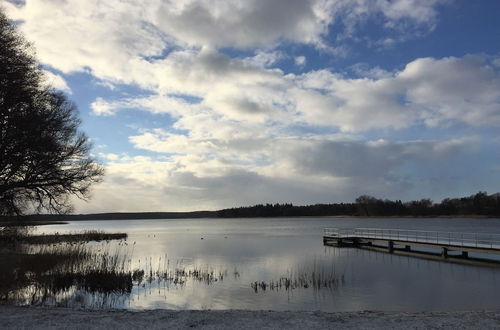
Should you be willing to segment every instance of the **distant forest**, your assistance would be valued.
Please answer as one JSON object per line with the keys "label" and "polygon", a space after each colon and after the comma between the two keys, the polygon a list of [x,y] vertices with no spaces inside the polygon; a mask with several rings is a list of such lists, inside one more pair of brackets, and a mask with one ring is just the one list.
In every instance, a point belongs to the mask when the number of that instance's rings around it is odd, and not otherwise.
{"label": "distant forest", "polygon": [[475,216],[500,217],[500,193],[489,195],[485,192],[479,192],[468,197],[456,198],[447,198],[438,203],[434,203],[429,199],[424,199],[407,202],[403,202],[399,200],[394,201],[385,199],[384,200],[365,195],[358,197],[354,203],[345,203],[319,204],[304,206],[295,206],[291,204],[261,204],[253,206],[233,208],[216,211],[217,217],[227,218],[236,217],[264,217],[297,216],[416,216],[428,217],[431,216]]}
{"label": "distant forest", "polygon": [[424,199],[407,202],[378,199],[374,197],[364,195],[359,197],[352,203],[319,204],[303,206],[295,206],[289,203],[283,204],[261,204],[253,206],[224,209],[216,211],[170,212],[142,212],[120,213],[78,214],[35,214],[18,217],[12,217],[0,216],[0,220],[53,221],[98,220],[112,220],[171,219],[194,218],[234,218],[257,217],[284,217],[307,216],[359,216],[363,217],[380,216],[423,217],[446,216],[471,216],[500,217],[500,193],[489,195],[483,191],[469,197],[455,198],[447,198],[438,203],[434,203],[429,199]]}

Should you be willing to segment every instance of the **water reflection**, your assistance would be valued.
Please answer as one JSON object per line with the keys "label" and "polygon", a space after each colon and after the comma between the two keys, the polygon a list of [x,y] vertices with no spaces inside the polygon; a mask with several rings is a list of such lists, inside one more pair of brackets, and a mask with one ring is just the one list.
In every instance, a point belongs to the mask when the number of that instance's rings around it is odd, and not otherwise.
{"label": "water reflection", "polygon": [[[250,309],[342,311],[349,310],[443,310],[500,308],[498,270],[445,263],[360,249],[328,247],[322,245],[323,227],[336,226],[353,227],[349,220],[327,219],[232,219],[216,220],[185,219],[181,220],[77,222],[66,226],[43,227],[40,231],[72,231],[93,228],[111,232],[127,230],[128,240],[85,244],[84,249],[90,256],[81,255],[82,264],[95,264],[94,269],[101,270],[103,261],[107,265],[116,265],[123,277],[104,282],[111,286],[92,284],[103,281],[84,266],[57,266],[46,259],[38,277],[32,266],[25,268],[29,281],[9,290],[9,296],[4,298],[19,304],[40,304],[90,307],[95,308],[109,307],[139,309],[159,308],[182,309]],[[69,269],[70,276],[52,276],[55,284],[46,285],[47,276],[59,273],[52,269]],[[398,224],[426,227],[427,221],[397,219]],[[500,229],[500,221],[494,221],[485,226],[489,230]],[[103,259],[103,255],[115,256],[116,250],[125,257]],[[476,218],[470,222],[471,231],[478,231]],[[371,227],[377,225],[377,219],[369,219]],[[466,228],[466,221],[459,219],[459,225]],[[386,225],[388,219],[381,219],[379,225]],[[10,272],[11,278],[22,272]],[[442,221],[446,226],[450,221]]]}
{"label": "water reflection", "polygon": [[[122,248],[126,243],[122,240],[115,244],[108,242],[100,244],[93,243],[36,245],[25,244],[17,245],[14,253],[0,256],[2,263],[0,274],[0,300],[6,303],[18,305],[35,305],[98,308],[117,308],[130,307],[142,297],[146,300],[151,300],[155,295],[167,298],[171,291],[204,286],[202,290],[228,279],[232,280],[232,285],[246,286],[257,294],[267,291],[291,291],[299,289],[311,289],[317,291],[322,289],[335,290],[339,285],[345,283],[344,273],[337,274],[333,262],[328,267],[315,259],[313,264],[290,269],[276,280],[264,280],[244,283],[239,270],[235,267],[231,270],[211,265],[200,266],[192,263],[192,259],[180,259],[174,261],[162,256],[155,260],[151,257],[133,261],[132,256],[133,249]],[[132,264],[139,267],[132,270]]]}

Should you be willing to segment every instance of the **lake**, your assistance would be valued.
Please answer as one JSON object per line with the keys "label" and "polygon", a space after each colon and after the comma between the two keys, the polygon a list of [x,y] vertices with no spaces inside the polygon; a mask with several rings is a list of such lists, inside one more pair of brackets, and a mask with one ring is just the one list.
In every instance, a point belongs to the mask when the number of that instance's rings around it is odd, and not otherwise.
{"label": "lake", "polygon": [[127,242],[92,243],[98,248],[127,253],[131,269],[139,270],[130,293],[106,295],[79,293],[78,297],[68,294],[61,301],[71,306],[104,307],[135,309],[224,309],[348,311],[371,310],[410,311],[499,309],[500,305],[500,269],[449,263],[352,248],[343,248],[323,246],[322,236],[324,227],[350,228],[365,227],[487,233],[500,233],[500,219],[468,219],[296,218],[250,218],[246,219],[193,219],[98,221],[75,221],[65,225],[40,226],[38,232],[70,232],[92,229],[114,232],[127,232]]}

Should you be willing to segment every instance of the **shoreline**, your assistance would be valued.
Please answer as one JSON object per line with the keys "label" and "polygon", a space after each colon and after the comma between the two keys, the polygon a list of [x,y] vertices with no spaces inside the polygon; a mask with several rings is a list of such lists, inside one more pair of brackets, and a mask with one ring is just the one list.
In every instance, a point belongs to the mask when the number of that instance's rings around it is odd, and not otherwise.
{"label": "shoreline", "polygon": [[1,305],[0,310],[0,329],[7,329],[135,329],[162,329],[166,328],[179,329],[290,329],[395,329],[498,329],[500,325],[500,310],[484,311],[411,312],[360,311],[356,312],[318,312],[229,310],[113,310],[72,309],[59,307],[19,307]]}
{"label": "shoreline", "polygon": [[158,220],[183,220],[196,219],[203,220],[236,219],[306,219],[310,218],[333,219],[500,219],[500,217],[477,215],[461,215],[453,216],[449,215],[433,216],[363,216],[347,215],[303,216],[284,216],[262,217],[151,217],[149,218],[141,217],[107,218],[109,219],[96,217],[78,218],[81,216],[76,214],[75,218],[65,217],[59,220],[45,220],[46,216],[42,216],[42,219],[34,219],[35,216],[31,215],[29,220],[24,220],[16,221],[0,220],[0,226],[27,226],[50,225],[57,225],[68,224],[69,221],[75,222],[98,221],[116,221],[135,220],[139,221]]}

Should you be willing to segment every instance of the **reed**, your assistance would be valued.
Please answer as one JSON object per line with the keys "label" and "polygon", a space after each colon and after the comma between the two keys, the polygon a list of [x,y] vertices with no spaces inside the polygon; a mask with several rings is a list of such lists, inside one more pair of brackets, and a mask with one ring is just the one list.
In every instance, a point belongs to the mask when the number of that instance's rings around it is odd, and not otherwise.
{"label": "reed", "polygon": [[96,241],[95,242],[127,239],[127,233],[108,233],[101,231],[93,230],[89,230],[79,233],[66,233],[62,234],[58,233],[50,234],[44,234],[34,235],[29,233],[30,229],[29,227],[5,227],[0,234],[0,240],[24,244],[47,244],[70,243],[74,243]]}
{"label": "reed", "polygon": [[132,273],[132,278],[135,285],[144,287],[148,283],[156,282],[160,284],[179,286],[183,286],[190,280],[210,285],[224,280],[228,273],[226,269],[222,270],[209,266],[185,266],[182,260],[171,261],[170,259],[163,259],[163,263],[160,257],[158,261],[153,267],[152,258],[148,258],[143,266],[139,263],[141,268],[135,269]]}
{"label": "reed", "polygon": [[[132,288],[132,274],[129,270],[131,257],[124,245],[120,244],[112,249],[108,243],[110,239],[121,238],[126,238],[126,234],[112,234],[95,231],[88,231],[80,233],[41,235],[31,235],[31,230],[26,227],[4,227],[0,232],[0,279],[0,301],[16,304],[44,304],[48,301],[58,303],[61,299],[71,301],[71,295],[76,292],[85,292],[92,295],[129,294]],[[96,246],[85,244],[90,241],[102,241],[106,241]]]}
{"label": "reed", "polygon": [[338,274],[337,273],[333,264],[328,267],[324,265],[318,265],[315,261],[314,264],[311,268],[302,268],[294,270],[287,270],[286,274],[275,280],[265,281],[256,281],[250,284],[255,293],[267,291],[265,290],[277,291],[281,290],[290,291],[298,289],[308,289],[310,288],[316,291],[323,289],[336,290],[341,285],[345,285],[345,277],[344,273]]}

